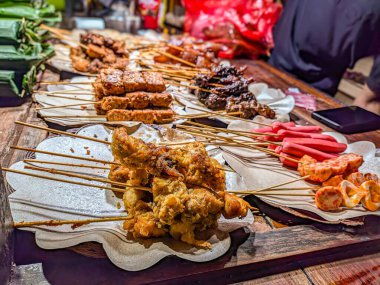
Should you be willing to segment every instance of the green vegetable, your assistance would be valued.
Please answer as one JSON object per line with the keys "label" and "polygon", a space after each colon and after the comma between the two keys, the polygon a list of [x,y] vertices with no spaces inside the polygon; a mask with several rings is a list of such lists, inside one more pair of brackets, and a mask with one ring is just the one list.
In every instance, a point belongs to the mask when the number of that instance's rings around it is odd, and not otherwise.
{"label": "green vegetable", "polygon": [[0,2],[0,17],[5,18],[3,17],[10,18],[24,18],[30,20],[37,21],[41,20],[48,23],[52,23],[61,22],[62,18],[60,13],[55,11],[54,5],[42,4],[33,4],[15,1],[12,2],[8,1],[5,2]]}
{"label": "green vegetable", "polygon": [[54,48],[50,45],[42,44],[38,44],[22,47],[18,50],[15,46],[5,45],[1,46],[0,53],[0,69],[7,69],[12,68],[12,70],[25,71],[30,69],[34,65],[38,65],[50,57],[54,54]]}
{"label": "green vegetable", "polygon": [[24,26],[23,27],[23,22],[22,20],[14,19],[0,19],[0,44],[17,44],[21,42],[22,38],[22,33]]}
{"label": "green vegetable", "polygon": [[[20,94],[19,90],[15,82],[15,73],[14,71],[0,70],[0,96],[3,94],[9,94],[10,90],[15,96],[16,94],[18,95]],[[3,92],[6,90],[7,90],[7,92]]]}

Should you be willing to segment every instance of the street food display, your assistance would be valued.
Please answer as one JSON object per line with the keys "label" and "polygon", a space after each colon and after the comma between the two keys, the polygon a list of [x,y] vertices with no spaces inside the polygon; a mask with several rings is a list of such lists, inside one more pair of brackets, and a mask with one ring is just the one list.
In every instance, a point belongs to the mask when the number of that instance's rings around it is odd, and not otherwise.
{"label": "street food display", "polygon": [[125,47],[125,42],[120,40],[115,40],[93,33],[87,33],[80,36],[80,45],[77,47],[72,47],[70,50],[70,56],[73,68],[81,72],[85,72],[95,74],[104,67],[111,67],[123,70],[126,68],[129,62],[129,54]]}
{"label": "street food display", "polygon": [[[17,195],[10,203],[17,206],[15,227],[44,231],[52,226],[59,226],[51,232],[68,234],[68,238],[80,243],[94,240],[94,236],[100,237],[112,262],[127,270],[141,270],[147,256],[154,255],[152,265],[170,254],[198,262],[217,258],[227,252],[230,245],[229,231],[221,225],[227,221],[233,230],[248,225],[241,222],[252,216],[253,204],[245,197],[253,195],[275,207],[309,212],[312,219],[319,215],[321,222],[337,223],[371,214],[380,215],[380,186],[377,172],[364,167],[368,157],[331,133],[324,133],[322,127],[313,125],[301,126],[284,116],[281,122],[277,117],[283,114],[280,106],[270,107],[271,99],[260,100],[259,92],[252,87],[254,80],[245,76],[245,68],[219,62],[216,56],[221,46],[196,41],[191,37],[182,36],[155,43],[142,44],[135,38],[128,49],[125,40],[113,39],[91,32],[80,35],[80,41],[70,51],[70,62],[76,71],[93,74],[91,77],[74,78],[69,81],[45,81],[40,86],[47,85],[47,90],[37,91],[34,99],[42,105],[37,109],[43,119],[61,119],[74,124],[83,119],[82,133],[75,134],[19,122],[19,124],[64,136],[46,140],[34,149],[12,146],[16,149],[35,153],[36,157],[2,169],[12,174],[7,178],[10,185],[20,194],[19,176],[33,177],[31,185],[43,191],[50,188],[56,194],[64,188],[62,184],[74,185],[62,196],[62,208],[56,207],[57,199],[53,194],[47,199],[52,203],[48,211],[40,207],[41,196],[33,196],[31,210],[18,205]],[[222,117],[237,123],[238,129],[212,127],[192,120],[200,118],[213,119]],[[47,211],[48,220],[38,219],[27,211]],[[107,237],[105,232],[118,237],[114,248],[108,247],[116,238]],[[166,133],[174,133],[182,139],[169,140]],[[242,129],[242,123],[255,124],[256,128]],[[103,189],[105,193],[85,192],[89,189]],[[131,261],[124,267],[119,262],[126,259]],[[282,99],[286,97],[279,91],[275,95]],[[79,194],[83,199],[83,205],[77,202]],[[264,93],[269,90],[267,85],[261,87]],[[50,181],[61,184],[43,184]],[[190,108],[199,112],[189,113]],[[88,163],[77,163],[77,159]],[[204,256],[196,258],[190,254]],[[132,264],[137,258],[140,263]],[[96,225],[106,223],[104,227]]]}

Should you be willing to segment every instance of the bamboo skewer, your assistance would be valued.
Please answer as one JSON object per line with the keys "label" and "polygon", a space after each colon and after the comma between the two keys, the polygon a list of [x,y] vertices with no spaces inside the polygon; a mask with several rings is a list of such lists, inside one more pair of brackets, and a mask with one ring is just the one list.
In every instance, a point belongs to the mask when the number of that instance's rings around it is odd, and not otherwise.
{"label": "bamboo skewer", "polygon": [[98,218],[97,218],[81,220],[55,220],[37,221],[25,222],[25,221],[13,223],[13,227],[18,228],[23,227],[42,226],[40,225],[52,226],[67,225],[65,224],[82,225],[92,223],[106,222],[115,221],[119,221],[131,219],[134,217],[132,216],[122,216],[118,217]]}
{"label": "bamboo skewer", "polygon": [[76,82],[60,81],[50,81],[52,82],[46,81],[47,82],[43,81],[45,82],[40,82],[37,84],[42,85],[89,85],[93,83],[95,82],[86,81],[84,82]]}
{"label": "bamboo skewer", "polygon": [[[186,123],[194,126],[192,126],[191,127],[193,128],[200,129],[207,129],[214,132],[221,132],[229,134],[233,134],[238,136],[245,137],[253,140],[252,135],[258,136],[262,136],[267,135],[267,134],[252,132],[238,131],[225,129],[223,128],[219,128],[206,125],[190,121]],[[265,140],[259,140],[268,143],[272,143],[276,144],[276,142],[269,141]],[[269,136],[276,136],[276,134],[272,135],[273,134],[269,134]],[[251,135],[247,135],[247,133],[249,134]]]}
{"label": "bamboo skewer", "polygon": [[91,176],[78,174],[74,173],[51,168],[38,167],[30,166],[26,166],[23,168],[39,171],[49,172],[49,173],[67,176],[72,177],[79,178],[87,180],[100,182],[105,183],[107,183],[122,187],[129,187],[140,190],[147,191],[151,191],[151,188],[140,186],[131,186],[125,183],[123,183],[104,178],[99,178]]}
{"label": "bamboo skewer", "polygon": [[180,125],[176,127],[179,128],[183,131],[194,135],[202,136],[208,138],[220,139],[223,140],[237,143],[238,144],[243,147],[252,148],[266,153],[274,156],[281,157],[288,160],[299,163],[299,161],[282,155],[276,153],[267,149],[260,147],[241,142],[237,142],[227,137],[220,136],[213,134],[205,134],[204,132],[198,131],[190,131],[185,128],[182,128],[184,127]]}
{"label": "bamboo skewer", "polygon": [[166,52],[161,52],[163,51],[156,50],[156,52],[161,54],[167,57],[175,60],[179,62],[183,63],[192,67],[196,67],[196,65],[188,61],[184,60],[183,59]]}
{"label": "bamboo skewer", "polygon": [[17,170],[8,168],[0,167],[0,170],[8,172],[11,172],[23,175],[39,178],[49,180],[66,183],[78,185],[82,186],[91,187],[108,190],[112,190],[112,191],[124,193],[126,190],[124,189],[106,186],[104,186],[93,184],[81,182],[67,180],[65,179],[57,178],[49,176],[36,174],[34,173]]}
{"label": "bamboo skewer", "polygon": [[96,162],[104,164],[120,165],[120,163],[109,161],[102,160],[98,159],[81,157],[72,155],[64,154],[53,152],[46,151],[29,148],[22,147],[16,146],[10,146],[10,148],[18,150],[27,151],[38,153],[48,154],[49,155],[58,156],[75,159],[89,161]]}
{"label": "bamboo skewer", "polygon": [[68,163],[49,161],[45,160],[29,159],[25,159],[22,161],[28,164],[34,163],[47,164],[55,165],[68,166],[84,168],[90,168],[97,169],[110,170],[110,167],[104,166],[100,166],[92,165],[80,164]]}
{"label": "bamboo skewer", "polygon": [[[68,90],[57,90],[51,91],[35,90],[34,93],[38,93],[41,95],[61,94],[75,94],[76,96],[87,95],[94,95],[93,89],[70,89]],[[93,91],[90,93],[86,93],[83,91]],[[79,92],[79,94],[75,93],[78,92]]]}
{"label": "bamboo skewer", "polygon": [[37,129],[47,131],[52,133],[59,134],[72,137],[88,140],[101,143],[110,145],[112,143],[107,141],[95,138],[84,136],[67,132],[49,128],[47,127],[40,126],[27,123],[26,122],[16,121],[15,124],[21,125]]}
{"label": "bamboo skewer", "polygon": [[65,35],[58,31],[53,28],[50,27],[43,24],[41,24],[40,27],[41,28],[46,30],[56,35],[59,39],[64,40],[70,41],[77,44],[81,47],[85,49],[89,49],[88,48],[87,46],[72,38],[66,35]]}
{"label": "bamboo skewer", "polygon": [[[86,99],[75,97],[63,96],[51,94],[46,94],[47,97],[62,98],[64,99],[77,101],[88,102],[95,103],[95,101],[91,99]],[[87,96],[89,96],[89,94],[84,95]],[[77,96],[79,95],[75,95],[73,96]],[[83,105],[82,103],[81,105]]]}
{"label": "bamboo skewer", "polygon": [[90,103],[76,104],[71,104],[61,105],[53,106],[39,107],[35,108],[37,111],[40,110],[54,109],[59,108],[73,107],[82,106],[93,105],[97,103],[98,103],[91,100],[86,100],[80,99],[78,100],[85,101],[91,101]]}
{"label": "bamboo skewer", "polygon": [[[229,116],[227,115],[223,115],[223,117],[231,118],[240,120],[245,121],[252,123],[254,123],[260,125],[267,126],[271,127],[272,125],[264,123],[254,122],[254,121],[242,118]],[[212,114],[216,113],[214,112],[216,111],[211,111],[200,109],[193,107],[187,107],[191,109],[200,111],[205,112]]]}
{"label": "bamboo skewer", "polygon": [[268,187],[256,190],[256,191],[260,192],[261,191],[265,191],[265,190],[277,188],[277,187],[282,186],[293,183],[298,181],[307,179],[310,176],[308,175],[301,177],[294,180],[282,183]]}
{"label": "bamboo skewer", "polygon": [[290,196],[309,197],[313,197],[316,195],[314,194],[308,194],[290,193],[278,193],[274,192],[268,193],[269,192],[263,193],[258,192],[254,191],[253,192],[241,191],[236,191],[232,190],[227,192],[229,192],[229,193],[245,195],[265,196]]}

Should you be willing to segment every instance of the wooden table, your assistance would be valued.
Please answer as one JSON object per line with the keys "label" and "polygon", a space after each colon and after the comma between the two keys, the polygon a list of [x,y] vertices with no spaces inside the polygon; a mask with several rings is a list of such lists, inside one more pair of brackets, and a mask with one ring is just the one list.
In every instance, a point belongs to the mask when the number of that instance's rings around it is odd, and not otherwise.
{"label": "wooden table", "polygon": [[[254,224],[248,229],[242,229],[232,233],[232,246],[226,254],[216,260],[205,263],[194,263],[173,257],[166,258],[148,270],[137,272],[128,272],[118,269],[105,258],[90,258],[67,249],[49,251],[40,249],[35,244],[33,233],[22,231],[15,231],[5,225],[11,221],[9,207],[6,197],[7,189],[4,185],[4,178],[0,175],[0,284],[4,284],[9,277],[12,261],[19,265],[43,262],[43,274],[51,284],[90,284],[183,283],[189,284],[206,282],[221,283],[246,282],[243,284],[380,284],[380,234],[379,219],[372,217],[365,220],[365,225],[357,228],[348,228],[344,226],[325,225],[294,217],[278,209],[265,205],[259,205],[268,215],[257,216]],[[18,120],[44,125],[43,121],[37,119],[30,100],[21,107],[0,109],[2,123],[0,127],[0,143],[1,165],[8,166],[24,157],[24,153],[10,150],[9,145],[19,145],[27,147],[34,147],[47,136],[45,132],[13,125],[14,121]],[[297,87],[302,91],[315,95],[317,99],[318,109],[340,106],[339,102],[262,62],[240,61],[236,63],[248,65],[247,73],[275,88]],[[350,141],[371,140],[380,148],[380,132],[371,132],[347,136]],[[294,112],[297,122],[319,124],[310,118],[310,113],[303,108],[295,108]],[[287,227],[277,222],[290,221],[292,226]],[[28,280],[37,280],[32,276],[42,272],[33,272]]]}

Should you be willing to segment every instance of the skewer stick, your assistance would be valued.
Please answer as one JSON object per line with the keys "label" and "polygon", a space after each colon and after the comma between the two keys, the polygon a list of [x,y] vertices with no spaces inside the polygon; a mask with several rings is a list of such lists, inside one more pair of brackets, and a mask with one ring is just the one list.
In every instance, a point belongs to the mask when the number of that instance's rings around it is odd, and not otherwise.
{"label": "skewer stick", "polygon": [[268,193],[270,192],[262,193],[255,191],[250,191],[252,192],[246,191],[236,191],[232,190],[227,192],[229,192],[229,193],[245,195],[265,196],[292,196],[309,197],[313,197],[316,195],[314,194],[307,194],[289,193],[280,193],[274,192]]}
{"label": "skewer stick", "polygon": [[[179,115],[176,116],[174,117],[184,119],[189,118],[191,119],[196,118],[202,118],[206,116],[209,117],[210,115],[206,113],[207,114],[203,113],[197,113],[199,114],[195,114]],[[237,115],[241,113],[239,112],[235,112],[227,113],[224,111],[219,111],[218,115],[219,114],[224,114]]]}
{"label": "skewer stick", "polygon": [[41,24],[40,27],[41,28],[46,30],[54,34],[60,39],[62,40],[63,39],[69,41],[70,41],[77,44],[81,47],[85,49],[89,49],[88,48],[87,46],[72,38],[68,36],[63,34],[59,31],[55,30],[55,29],[50,27],[43,24]]}
{"label": "skewer stick", "polygon": [[91,181],[95,181],[105,183],[113,184],[117,186],[124,187],[129,187],[140,190],[147,191],[151,191],[151,188],[140,186],[131,186],[125,183],[123,183],[104,178],[99,178],[87,175],[78,174],[71,172],[56,169],[50,168],[38,167],[30,166],[26,166],[23,168],[39,171],[49,172],[49,173],[67,176],[72,177],[79,178]]}
{"label": "skewer stick", "polygon": [[37,221],[25,222],[25,221],[13,223],[13,227],[18,228],[23,227],[42,226],[40,225],[52,226],[56,226],[68,224],[79,225],[83,225],[93,223],[106,222],[115,221],[119,221],[131,219],[134,217],[132,216],[121,216],[119,217],[97,218],[81,220],[55,220]]}
{"label": "skewer stick", "polygon": [[168,84],[176,86],[185,87],[190,89],[194,89],[199,90],[210,93],[218,94],[220,93],[214,90],[211,90],[203,88],[196,86],[183,84],[172,81],[169,81]]}
{"label": "skewer stick", "polygon": [[195,54],[199,54],[197,55],[201,54],[201,52],[193,49],[185,49],[182,47],[181,47],[174,45],[166,43],[167,46],[171,48],[176,49],[180,51],[186,52],[190,52]]}
{"label": "skewer stick", "polygon": [[[254,121],[242,118],[230,116],[228,115],[222,115],[220,116],[231,118],[240,120],[245,121],[252,123],[259,124],[257,125],[269,126],[271,127],[272,125],[264,123],[254,122]],[[196,110],[206,112],[211,113],[209,114],[214,114],[215,112],[216,111],[211,111],[200,109],[193,107],[186,107],[194,110]]]}
{"label": "skewer stick", "polygon": [[305,179],[309,178],[310,175],[306,175],[306,176],[301,177],[294,180],[293,180],[286,182],[275,185],[268,187],[256,190],[256,191],[260,192],[261,191],[269,190],[269,189],[273,190],[277,190],[274,188],[278,188],[277,187],[293,183],[301,180],[305,180]]}
{"label": "skewer stick", "polygon": [[108,190],[112,190],[112,191],[124,193],[126,190],[124,189],[106,186],[104,186],[93,184],[81,182],[67,180],[65,179],[57,178],[50,176],[42,175],[29,172],[22,171],[8,168],[0,167],[0,170],[8,172],[11,172],[19,174],[38,178],[50,180],[60,182],[78,185],[89,187],[91,187]]}
{"label": "skewer stick", "polygon": [[72,137],[88,140],[101,143],[110,145],[112,143],[107,141],[95,138],[84,136],[67,132],[49,128],[32,124],[26,123],[27,122],[16,121],[15,124],[22,125],[28,127],[46,131],[57,134],[59,134]]}
{"label": "skewer stick", "polygon": [[[236,138],[238,136],[236,135],[228,137],[224,137],[229,139],[231,140],[223,140],[223,142],[215,142],[215,144],[229,145],[234,146],[239,146],[239,143],[243,143],[249,145],[262,145],[266,146],[271,143],[269,142],[261,142],[247,141],[242,139]],[[200,132],[204,133],[205,130],[201,128],[183,125],[182,124],[180,128],[188,129],[186,130]],[[212,132],[211,135],[215,135],[219,132],[215,131],[210,131]],[[229,141],[232,140],[234,141]]]}
{"label": "skewer stick", "polygon": [[179,62],[183,63],[192,67],[196,67],[196,65],[188,61],[184,60],[183,59],[166,52],[162,52],[162,51],[157,50],[155,51],[167,57],[175,60]]}
{"label": "skewer stick", "polygon": [[[84,95],[93,95],[94,93],[95,92],[87,93],[83,92],[86,91],[93,91],[93,89],[83,89],[78,88],[78,89],[60,90],[48,91],[38,90],[34,91],[34,93],[38,93],[42,95],[43,94],[67,94]],[[76,92],[80,93],[81,94],[76,94]]]}
{"label": "skewer stick", "polygon": [[216,135],[214,134],[205,134],[204,132],[196,131],[190,131],[185,128],[182,128],[184,127],[180,125],[176,127],[182,129],[182,131],[195,135],[202,136],[208,138],[215,138],[234,143],[234,142],[240,146],[250,148],[252,148],[263,152],[274,156],[281,157],[288,160],[299,163],[299,161],[282,155],[276,153],[265,148],[260,147],[241,142],[237,142],[230,138]]}
{"label": "skewer stick", "polygon": [[36,153],[41,153],[55,156],[59,156],[69,158],[81,160],[96,162],[104,164],[120,165],[120,163],[109,161],[101,160],[92,158],[88,158],[71,155],[53,152],[46,151],[29,148],[22,147],[16,146],[10,146],[11,149],[21,150],[24,151],[28,151]]}
{"label": "skewer stick", "polygon": [[75,82],[59,81],[43,81],[45,82],[40,82],[37,84],[42,85],[83,85],[87,84],[89,85],[95,82],[85,81],[87,82]]}
{"label": "skewer stick", "polygon": [[192,67],[182,66],[172,64],[158,63],[157,62],[153,64],[144,62],[140,59],[136,59],[136,63],[137,62],[142,65],[146,66],[161,67],[166,67],[175,70],[180,70],[193,71],[199,73],[210,73],[210,71],[203,68]]}
{"label": "skewer stick", "polygon": [[108,170],[111,168],[108,166],[100,166],[92,165],[80,164],[68,163],[49,161],[45,160],[29,159],[25,159],[22,161],[28,164],[35,163],[46,164],[55,165],[68,166],[77,167],[86,168],[99,169]]}
{"label": "skewer stick", "polygon": [[[223,128],[214,127],[190,121],[186,123],[198,127],[194,127],[192,128],[203,129],[208,129],[211,131],[218,132],[222,132],[230,134],[235,134],[239,136],[248,138],[253,139],[251,135],[260,136],[268,135],[266,134],[254,132],[238,131],[225,129]],[[265,140],[261,140],[261,141],[272,144],[273,142]],[[271,136],[276,136],[276,134],[268,134]],[[276,144],[276,142],[273,143]],[[246,134],[251,134],[249,135]]]}
{"label": "skewer stick", "polygon": [[77,100],[86,101],[91,101],[91,103],[75,104],[70,104],[62,105],[52,106],[40,107],[34,108],[38,111],[39,110],[53,109],[58,108],[75,107],[78,106],[82,106],[93,105],[97,103],[91,100],[87,100],[79,99]]}
{"label": "skewer stick", "polygon": [[[63,96],[50,94],[46,94],[47,97],[61,98],[69,100],[72,100],[86,102],[95,102],[94,100],[88,99],[79,98],[75,97]],[[94,95],[92,94],[81,94],[79,95],[87,95],[85,96]],[[72,94],[75,96],[78,96],[79,94]]]}
{"label": "skewer stick", "polygon": [[40,115],[44,118],[105,118],[108,116],[104,115]]}

